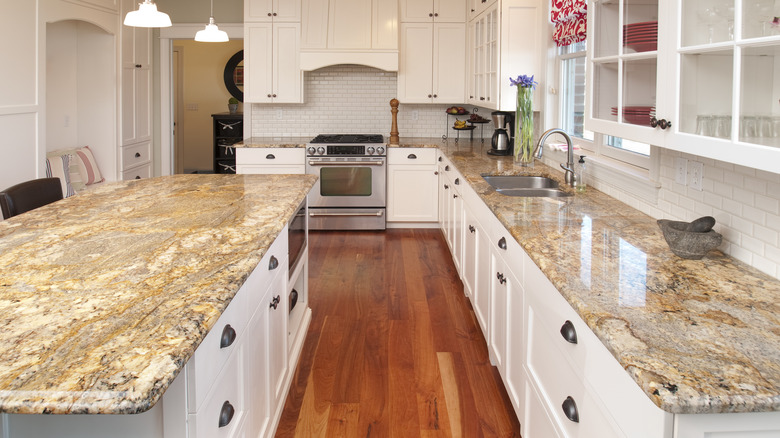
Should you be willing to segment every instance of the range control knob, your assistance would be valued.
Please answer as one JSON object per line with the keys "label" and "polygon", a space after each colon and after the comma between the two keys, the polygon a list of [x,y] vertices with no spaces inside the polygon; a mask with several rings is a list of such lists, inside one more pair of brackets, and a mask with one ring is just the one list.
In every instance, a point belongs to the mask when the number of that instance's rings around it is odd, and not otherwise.
{"label": "range control knob", "polygon": [[369,146],[366,151],[369,155],[373,155],[375,151],[375,148],[371,146]]}
{"label": "range control knob", "polygon": [[325,148],[321,146],[317,148],[317,152],[320,156],[321,155],[325,154]]}
{"label": "range control knob", "polygon": [[316,151],[316,148],[312,146],[307,148],[307,153],[310,155],[314,155]]}
{"label": "range control knob", "polygon": [[377,147],[376,152],[377,150],[377,154],[381,155],[385,153],[385,148],[380,146],[381,147]]}

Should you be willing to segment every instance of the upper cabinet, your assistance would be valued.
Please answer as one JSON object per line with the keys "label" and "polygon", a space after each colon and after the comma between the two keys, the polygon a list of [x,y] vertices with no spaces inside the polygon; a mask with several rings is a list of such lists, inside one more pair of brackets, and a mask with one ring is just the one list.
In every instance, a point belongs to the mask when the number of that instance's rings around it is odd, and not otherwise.
{"label": "upper cabinet", "polygon": [[301,22],[301,0],[246,0],[245,5],[245,21],[261,21],[269,22],[273,21],[288,22]]}
{"label": "upper cabinet", "polygon": [[398,79],[398,100],[403,103],[462,103],[465,96],[465,83],[466,55],[465,51],[466,35],[465,23],[425,23],[413,22],[401,24],[401,49]]}
{"label": "upper cabinet", "polygon": [[493,109],[512,111],[516,109],[517,88],[512,86],[509,79],[522,75],[533,75],[539,84],[534,95],[533,108],[537,111],[542,110],[545,71],[544,50],[545,45],[544,40],[548,36],[546,22],[547,1],[542,0],[497,0],[493,2],[488,1],[479,15],[469,20],[468,57],[468,95],[467,103]]}
{"label": "upper cabinet", "polygon": [[470,20],[478,16],[488,8],[496,4],[498,0],[468,0],[468,9],[467,13]]}
{"label": "upper cabinet", "polygon": [[588,8],[589,45],[588,50],[588,98],[586,116],[586,129],[780,174],[780,34],[780,29],[772,24],[773,17],[780,16],[780,6],[769,0],[737,0],[676,2],[671,0],[590,0]]}
{"label": "upper cabinet", "polygon": [[396,71],[398,67],[398,0],[303,0],[303,8],[301,46],[301,68],[306,71],[337,64],[363,64],[390,71]]}
{"label": "upper cabinet", "polygon": [[429,22],[433,21],[462,23],[466,21],[466,0],[400,0],[401,22]]}

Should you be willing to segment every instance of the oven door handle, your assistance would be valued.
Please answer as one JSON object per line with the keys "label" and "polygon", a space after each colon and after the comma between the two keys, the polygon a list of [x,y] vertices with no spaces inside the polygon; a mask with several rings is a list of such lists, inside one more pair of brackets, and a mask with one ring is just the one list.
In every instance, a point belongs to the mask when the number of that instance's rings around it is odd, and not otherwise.
{"label": "oven door handle", "polygon": [[369,165],[374,166],[382,166],[385,164],[384,160],[380,161],[372,161],[350,162],[329,162],[313,161],[309,161],[309,166],[348,166],[352,167],[361,166],[365,166]]}
{"label": "oven door handle", "polygon": [[325,216],[338,216],[345,217],[350,216],[348,217],[361,216],[374,216],[381,217],[384,212],[380,210],[376,212],[354,213],[323,213],[311,212],[309,213],[310,217]]}

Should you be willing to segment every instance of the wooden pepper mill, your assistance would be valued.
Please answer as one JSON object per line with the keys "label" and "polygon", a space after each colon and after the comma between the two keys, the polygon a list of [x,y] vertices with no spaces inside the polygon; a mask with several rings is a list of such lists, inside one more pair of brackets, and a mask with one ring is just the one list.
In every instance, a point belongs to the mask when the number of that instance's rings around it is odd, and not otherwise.
{"label": "wooden pepper mill", "polygon": [[399,143],[399,135],[397,123],[397,118],[399,102],[398,100],[394,98],[390,102],[392,117],[392,122],[390,135],[389,144],[398,145]]}

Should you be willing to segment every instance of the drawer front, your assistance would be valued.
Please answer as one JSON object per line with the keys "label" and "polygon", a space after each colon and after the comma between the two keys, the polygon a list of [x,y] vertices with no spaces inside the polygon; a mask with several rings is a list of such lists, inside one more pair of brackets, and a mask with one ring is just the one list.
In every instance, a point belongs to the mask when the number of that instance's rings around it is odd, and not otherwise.
{"label": "drawer front", "polygon": [[[603,438],[624,436],[610,417],[592,395],[581,375],[574,370],[560,349],[556,347],[558,333],[550,330],[542,321],[545,317],[536,310],[535,301],[528,306],[528,353],[527,364],[530,382],[537,390],[546,408],[566,437],[598,437]],[[577,421],[573,420],[572,414],[576,414]]]}
{"label": "drawer front", "polygon": [[236,174],[236,164],[234,159],[221,159],[215,161],[215,166],[214,171],[218,174]]}
{"label": "drawer front", "polygon": [[237,350],[237,354],[233,354],[224,369],[214,383],[213,388],[197,413],[188,414],[188,423],[190,425],[188,438],[238,438],[243,429],[243,425],[247,413],[240,383],[240,354]]}
{"label": "drawer front", "polygon": [[305,166],[305,150],[302,148],[237,148],[236,152],[237,164],[242,165],[296,165]]}
{"label": "drawer front", "polygon": [[499,221],[496,217],[491,214],[488,220],[487,230],[491,244],[499,255],[504,259],[509,268],[518,278],[522,283],[524,277],[522,262],[527,256],[516,240],[509,232]]}
{"label": "drawer front", "polygon": [[243,120],[216,120],[215,128],[216,130],[216,135],[220,137],[243,137]]}
{"label": "drawer front", "polygon": [[305,174],[305,165],[283,165],[279,166],[275,165],[244,165],[238,164],[236,167],[236,173],[241,174]]}
{"label": "drawer front", "polygon": [[388,165],[398,165],[402,164],[406,165],[410,164],[433,165],[437,163],[436,159],[438,150],[435,148],[389,148],[387,152],[388,160]]}
{"label": "drawer front", "polygon": [[146,142],[144,143],[122,147],[122,162],[123,170],[129,169],[144,163],[147,163],[151,161],[151,143]]}
{"label": "drawer front", "polygon": [[217,158],[224,158],[235,159],[236,155],[236,148],[233,147],[234,144],[240,142],[242,138],[221,138],[217,140],[217,150],[216,152]]}
{"label": "drawer front", "polygon": [[278,237],[272,244],[258,265],[242,287],[246,292],[247,299],[246,303],[247,311],[247,318],[254,314],[260,304],[267,305],[262,299],[277,276],[288,272],[288,229],[285,227]]}
{"label": "drawer front", "polygon": [[188,369],[188,412],[193,413],[198,412],[218,375],[240,344],[242,335],[247,323],[248,315],[246,307],[246,299],[247,293],[243,285],[232,301],[200,345],[187,365]]}
{"label": "drawer front", "polygon": [[139,166],[132,169],[128,170],[122,172],[122,180],[144,179],[152,177],[151,163],[147,163],[149,164]]}

